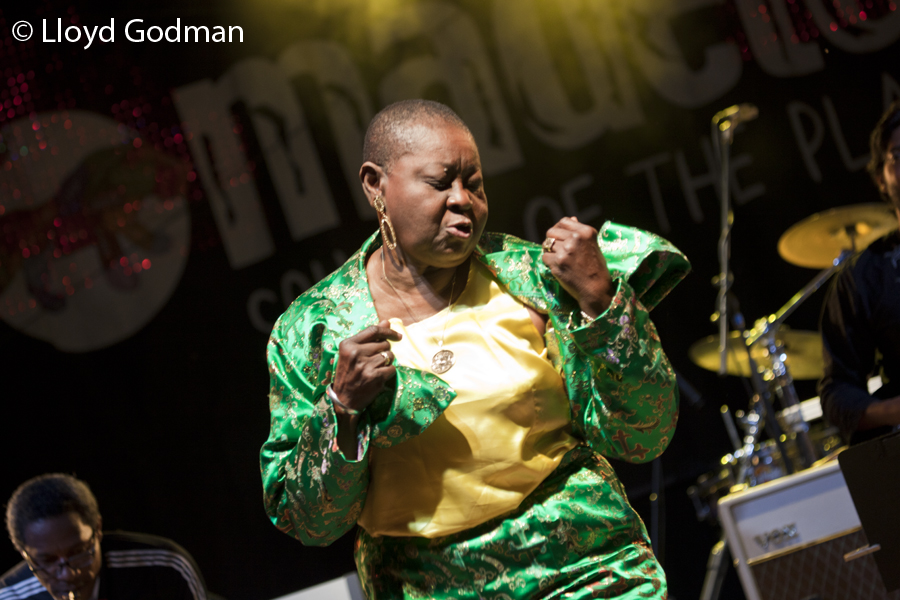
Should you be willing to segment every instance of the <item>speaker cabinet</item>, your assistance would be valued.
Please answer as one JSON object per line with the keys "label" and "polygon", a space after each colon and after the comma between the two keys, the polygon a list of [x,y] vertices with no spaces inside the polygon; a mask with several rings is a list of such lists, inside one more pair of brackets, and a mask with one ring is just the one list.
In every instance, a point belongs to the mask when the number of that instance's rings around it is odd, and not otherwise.
{"label": "speaker cabinet", "polygon": [[732,557],[748,600],[900,600],[900,592],[887,593],[872,556],[868,555],[849,562],[844,561],[843,555],[868,544],[838,463],[833,462],[724,497],[719,502],[719,513]]}

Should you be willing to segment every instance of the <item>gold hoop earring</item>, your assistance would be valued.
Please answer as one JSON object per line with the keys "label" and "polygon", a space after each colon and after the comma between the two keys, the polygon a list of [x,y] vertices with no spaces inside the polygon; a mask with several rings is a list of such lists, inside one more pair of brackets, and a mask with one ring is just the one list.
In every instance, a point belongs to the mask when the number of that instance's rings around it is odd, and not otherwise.
{"label": "gold hoop earring", "polygon": [[384,245],[390,250],[394,250],[397,245],[397,240],[395,231],[389,218],[386,213],[386,206],[382,197],[379,195],[372,201],[379,218],[379,226],[383,240]]}

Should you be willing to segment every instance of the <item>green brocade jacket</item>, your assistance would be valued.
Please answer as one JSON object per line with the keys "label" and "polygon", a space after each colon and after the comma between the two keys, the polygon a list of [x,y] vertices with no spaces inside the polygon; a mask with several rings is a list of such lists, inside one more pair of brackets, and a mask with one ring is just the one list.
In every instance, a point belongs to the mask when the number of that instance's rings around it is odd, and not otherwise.
{"label": "green brocade jacket", "polygon": [[[364,505],[369,482],[368,447],[388,448],[416,436],[431,424],[455,398],[455,392],[435,374],[397,365],[394,384],[386,387],[364,413],[358,425],[359,460],[347,460],[337,446],[337,419],[325,392],[335,370],[339,342],[379,322],[367,282],[365,262],[381,243],[377,231],[343,266],[301,295],[276,322],[266,351],[270,375],[271,432],[260,453],[266,511],[276,527],[310,545],[328,545],[354,526]],[[564,379],[570,401],[574,435],[599,454],[632,462],[646,462],[661,454],[671,440],[678,414],[676,379],[648,313],[691,269],[687,259],[667,241],[646,231],[606,222],[597,238],[618,289],[608,309],[594,320],[583,324],[580,308],[541,261],[542,247],[505,234],[484,233],[474,254],[509,292],[521,302],[550,317],[546,340],[551,358]]]}

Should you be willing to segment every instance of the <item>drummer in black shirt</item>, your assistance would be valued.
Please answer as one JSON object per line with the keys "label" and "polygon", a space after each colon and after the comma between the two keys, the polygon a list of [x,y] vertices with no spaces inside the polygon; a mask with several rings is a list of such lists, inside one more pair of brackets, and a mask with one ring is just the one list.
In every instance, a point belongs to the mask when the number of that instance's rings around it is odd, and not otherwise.
{"label": "drummer in black shirt", "polygon": [[[895,230],[852,258],[835,280],[823,310],[821,326],[823,339],[825,375],[818,385],[824,414],[852,444],[889,432],[900,423],[900,234]],[[871,154],[868,170],[885,201],[889,202],[900,222],[900,101],[895,101],[879,120],[870,138]],[[868,392],[867,381],[874,375],[881,375],[884,386],[873,395]]]}

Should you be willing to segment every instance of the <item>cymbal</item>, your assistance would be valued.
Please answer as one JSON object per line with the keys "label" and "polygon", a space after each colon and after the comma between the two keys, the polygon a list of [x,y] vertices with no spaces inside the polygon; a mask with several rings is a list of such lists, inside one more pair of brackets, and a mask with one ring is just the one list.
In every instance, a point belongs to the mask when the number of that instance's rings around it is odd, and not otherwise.
{"label": "cymbal", "polygon": [[871,203],[840,207],[817,213],[793,225],[779,238],[778,251],[782,258],[793,264],[803,267],[822,269],[830,267],[843,250],[848,250],[854,248],[858,251],[865,249],[872,242],[898,228],[898,219],[891,206],[886,203]]}
{"label": "cymbal", "polygon": [[[791,330],[782,327],[776,335],[776,339],[783,346],[786,356],[785,363],[792,378],[796,380],[819,379],[823,374],[822,341],[818,332]],[[718,335],[712,335],[695,342],[689,349],[688,354],[693,362],[704,369],[717,372],[720,366],[719,339]],[[740,332],[729,332],[728,347],[726,367],[728,374],[749,377],[750,371],[747,355]],[[751,348],[752,356],[760,368],[769,368],[768,350],[760,339]]]}

